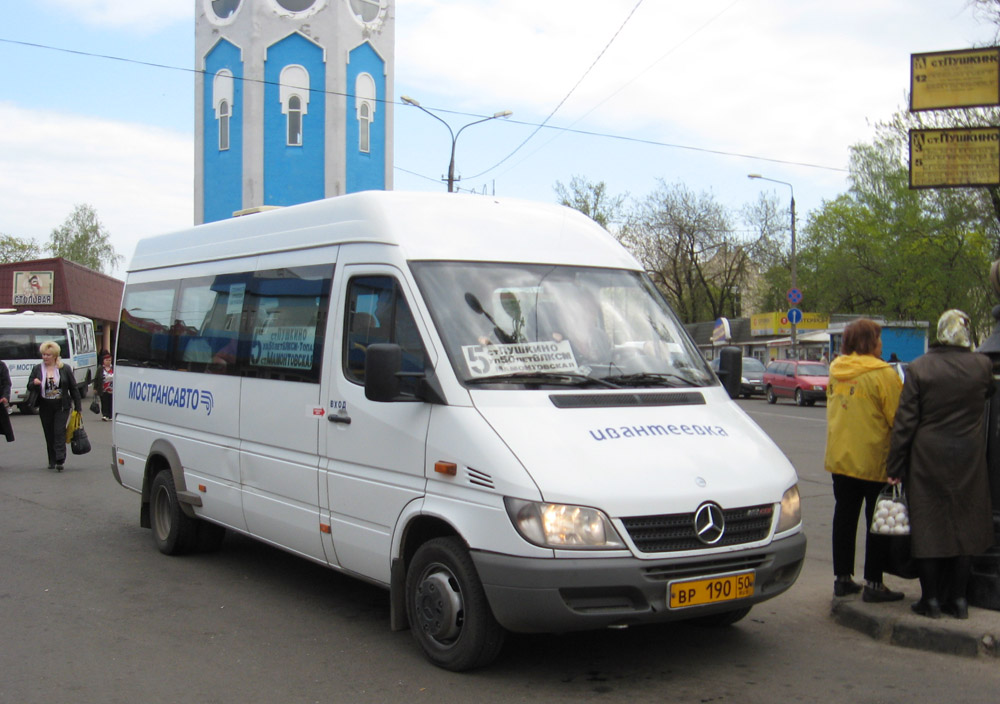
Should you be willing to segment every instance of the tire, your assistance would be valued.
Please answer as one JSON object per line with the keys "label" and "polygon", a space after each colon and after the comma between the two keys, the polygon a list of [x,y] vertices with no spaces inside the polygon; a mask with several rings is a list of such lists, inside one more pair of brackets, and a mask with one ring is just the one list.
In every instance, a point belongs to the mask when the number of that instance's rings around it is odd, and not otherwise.
{"label": "tire", "polygon": [[415,640],[432,663],[447,670],[463,671],[485,666],[496,658],[503,644],[505,633],[492,614],[483,589],[468,551],[457,537],[434,538],[418,548],[407,569],[405,592],[407,618]]}
{"label": "tire", "polygon": [[800,407],[804,406],[806,402],[803,394],[801,389],[796,389],[794,397],[796,405]]}
{"label": "tire", "polygon": [[693,621],[700,625],[708,627],[726,627],[734,624],[746,617],[752,609],[750,606],[730,611],[699,617]]}
{"label": "tire", "polygon": [[767,403],[772,405],[776,403],[777,399],[772,387],[768,385],[766,392]]}
{"label": "tire", "polygon": [[178,555],[188,553],[195,547],[198,530],[198,522],[188,516],[181,510],[171,472],[168,468],[157,473],[153,480],[150,493],[150,519],[154,544],[160,552],[169,555]]}

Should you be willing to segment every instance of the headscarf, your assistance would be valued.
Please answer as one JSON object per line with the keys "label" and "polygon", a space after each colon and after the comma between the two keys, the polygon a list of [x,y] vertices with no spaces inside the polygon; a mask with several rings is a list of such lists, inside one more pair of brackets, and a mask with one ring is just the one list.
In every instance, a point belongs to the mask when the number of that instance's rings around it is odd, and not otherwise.
{"label": "headscarf", "polygon": [[952,309],[945,312],[940,316],[937,327],[937,339],[939,343],[967,348],[971,347],[970,322],[968,315],[958,309]]}

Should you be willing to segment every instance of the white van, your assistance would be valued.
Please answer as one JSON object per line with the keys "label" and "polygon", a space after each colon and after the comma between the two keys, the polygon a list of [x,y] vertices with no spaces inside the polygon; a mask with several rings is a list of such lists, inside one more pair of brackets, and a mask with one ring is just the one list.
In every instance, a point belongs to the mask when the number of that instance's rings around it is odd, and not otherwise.
{"label": "white van", "polygon": [[21,313],[0,313],[0,357],[7,365],[11,376],[12,384],[10,403],[17,406],[22,413],[32,412],[26,407],[27,383],[31,370],[42,361],[39,349],[41,343],[50,340],[60,345],[61,359],[72,368],[82,394],[86,396],[87,388],[92,382],[97,370],[97,349],[92,319],[70,314],[25,311]]}
{"label": "white van", "polygon": [[113,471],[120,484],[141,494],[140,519],[164,554],[218,547],[227,528],[390,589],[391,627],[409,628],[432,663],[461,671],[486,664],[498,654],[505,632],[557,632],[689,619],[727,624],[792,586],[806,553],[795,470],[771,440],[730,398],[638,263],[603,229],[575,210],[553,205],[453,194],[365,192],[219,222],[139,242],[128,273],[117,345]]}

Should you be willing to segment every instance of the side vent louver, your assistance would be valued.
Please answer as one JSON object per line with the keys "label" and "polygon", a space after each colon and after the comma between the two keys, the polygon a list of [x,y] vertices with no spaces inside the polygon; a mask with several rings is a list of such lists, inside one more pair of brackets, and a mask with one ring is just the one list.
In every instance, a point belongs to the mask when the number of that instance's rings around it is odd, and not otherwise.
{"label": "side vent louver", "polygon": [[490,489],[494,489],[495,487],[491,475],[471,468],[467,468],[467,475],[470,484]]}

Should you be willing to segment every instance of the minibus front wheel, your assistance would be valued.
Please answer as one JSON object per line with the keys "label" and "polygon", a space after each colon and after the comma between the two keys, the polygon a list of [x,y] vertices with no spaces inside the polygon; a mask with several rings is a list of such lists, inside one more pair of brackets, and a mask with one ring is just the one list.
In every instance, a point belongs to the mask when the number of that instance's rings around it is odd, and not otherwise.
{"label": "minibus front wheel", "polygon": [[495,619],[467,548],[457,537],[442,537],[430,540],[417,549],[408,567],[405,587],[407,616],[411,630],[424,653],[434,664],[451,671],[462,671],[484,666],[494,660],[502,647],[505,632]]}
{"label": "minibus front wheel", "polygon": [[150,492],[150,519],[154,543],[159,551],[168,555],[176,555],[188,552],[193,548],[197,535],[197,524],[195,520],[185,515],[180,506],[173,478],[170,469],[165,469],[158,472],[153,479]]}

